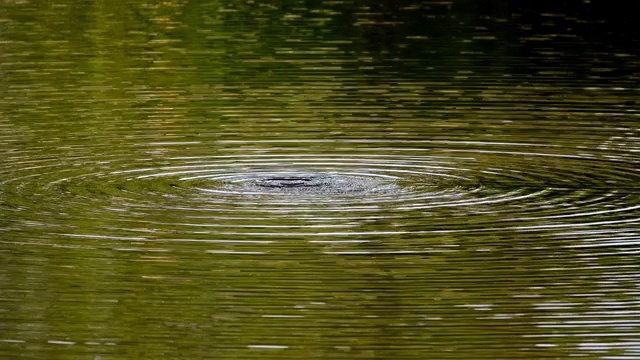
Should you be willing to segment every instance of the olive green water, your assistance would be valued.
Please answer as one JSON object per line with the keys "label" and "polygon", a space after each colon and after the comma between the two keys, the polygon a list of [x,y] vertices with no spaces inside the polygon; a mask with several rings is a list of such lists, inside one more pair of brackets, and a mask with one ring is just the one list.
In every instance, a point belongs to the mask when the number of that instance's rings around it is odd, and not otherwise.
{"label": "olive green water", "polygon": [[609,8],[597,1],[516,5],[501,1],[55,1],[0,0],[0,359],[417,359],[636,359],[640,357],[640,120],[640,44],[631,10]]}

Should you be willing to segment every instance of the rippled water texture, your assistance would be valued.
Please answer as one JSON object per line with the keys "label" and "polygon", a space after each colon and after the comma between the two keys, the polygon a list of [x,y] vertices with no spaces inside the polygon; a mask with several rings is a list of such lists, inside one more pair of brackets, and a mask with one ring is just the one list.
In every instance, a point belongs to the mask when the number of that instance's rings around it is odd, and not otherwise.
{"label": "rippled water texture", "polygon": [[0,2],[0,359],[612,359],[640,359],[640,194],[639,43],[634,12],[591,1],[568,3],[562,1],[515,5],[500,1],[304,1],[255,2],[235,1]]}

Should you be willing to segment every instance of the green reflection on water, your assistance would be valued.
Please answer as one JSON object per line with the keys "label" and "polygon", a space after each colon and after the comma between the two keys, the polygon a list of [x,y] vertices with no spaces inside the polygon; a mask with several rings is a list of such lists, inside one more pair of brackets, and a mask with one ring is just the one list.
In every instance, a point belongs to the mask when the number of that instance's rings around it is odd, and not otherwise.
{"label": "green reflection on water", "polygon": [[[608,26],[595,8],[555,16],[551,8],[533,17],[530,8],[495,2],[494,7],[465,10],[465,4],[442,2],[187,2],[69,1],[38,3],[6,0],[0,8],[0,318],[0,357],[80,359],[264,358],[437,359],[593,358],[637,355],[637,240],[638,204],[637,52],[632,41],[625,45],[620,24]],[[286,207],[276,195],[212,194],[195,189],[223,185],[229,176],[285,169],[401,176],[396,194],[368,194],[341,207],[340,200],[315,196]],[[185,182],[189,175],[205,175],[204,180]],[[583,24],[607,31],[592,33]]]}

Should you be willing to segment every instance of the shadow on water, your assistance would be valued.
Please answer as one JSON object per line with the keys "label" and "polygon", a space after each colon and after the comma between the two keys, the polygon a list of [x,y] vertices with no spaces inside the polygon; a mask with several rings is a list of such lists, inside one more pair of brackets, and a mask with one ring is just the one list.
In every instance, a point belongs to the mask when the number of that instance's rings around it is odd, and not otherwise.
{"label": "shadow on water", "polygon": [[80,359],[182,358],[267,359],[466,359],[599,358],[633,359],[638,357],[638,252],[640,136],[637,103],[640,59],[632,12],[600,2],[543,1],[529,4],[500,1],[380,1],[178,2],[45,2],[5,1],[0,13],[0,357]]}

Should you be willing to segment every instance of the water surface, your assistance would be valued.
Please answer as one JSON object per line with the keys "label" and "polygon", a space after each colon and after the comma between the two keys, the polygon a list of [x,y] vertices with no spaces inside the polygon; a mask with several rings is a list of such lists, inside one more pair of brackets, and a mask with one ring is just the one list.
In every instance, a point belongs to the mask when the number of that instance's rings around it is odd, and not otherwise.
{"label": "water surface", "polygon": [[0,357],[15,359],[426,359],[634,359],[640,357],[640,287],[640,210],[639,43],[631,14],[598,3],[515,5],[500,1],[428,1],[136,2],[62,1],[44,4],[6,0],[0,9]]}

